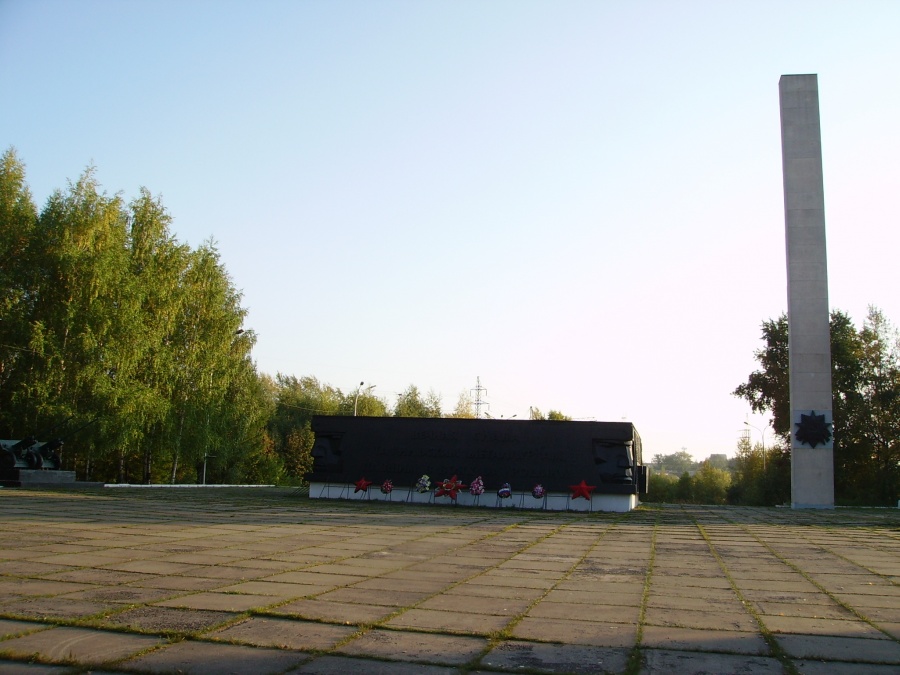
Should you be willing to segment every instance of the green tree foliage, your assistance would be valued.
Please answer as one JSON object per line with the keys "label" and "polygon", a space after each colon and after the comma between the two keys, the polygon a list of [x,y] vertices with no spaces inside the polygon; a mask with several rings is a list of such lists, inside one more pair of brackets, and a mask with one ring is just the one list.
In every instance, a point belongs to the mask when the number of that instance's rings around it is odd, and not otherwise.
{"label": "green tree foliage", "polygon": [[[37,220],[37,211],[25,181],[25,168],[13,150],[7,150],[0,159],[0,263],[0,393],[9,391],[13,375],[28,362],[29,348],[21,338],[26,334],[33,297],[33,282],[29,260],[29,246]],[[8,429],[13,422],[8,402],[0,407],[0,425]]]}
{"label": "green tree foliage", "polygon": [[465,391],[460,393],[454,412],[446,414],[447,417],[454,418],[474,419],[476,417],[474,401],[469,392]]}
{"label": "green tree foliage", "polygon": [[641,497],[642,501],[650,503],[683,503],[706,504],[727,504],[732,477],[729,471],[718,468],[708,461],[700,462],[699,468],[693,476],[686,470],[680,476],[670,473],[657,473],[651,471],[647,494]]}
{"label": "green tree foliage", "polygon": [[659,473],[651,471],[649,478],[648,491],[646,495],[642,495],[640,500],[650,503],[674,503],[679,500],[676,493],[679,480],[677,477],[666,473]]}
{"label": "green tree foliage", "polygon": [[[862,329],[857,330],[848,316],[838,310],[832,313],[830,323],[831,340],[836,498],[843,503],[894,505],[900,488],[900,356],[897,332],[877,308],[870,308]],[[789,448],[791,428],[789,407],[787,318],[783,315],[777,320],[763,322],[764,347],[754,354],[762,368],[751,373],[747,381],[736,388],[733,394],[748,401],[755,412],[772,411],[774,430]]]}
{"label": "green tree foliage", "polygon": [[393,413],[394,417],[406,417],[437,418],[442,416],[440,396],[431,390],[424,398],[421,395],[418,388],[414,385],[410,385],[406,390],[399,395]]}
{"label": "green tree foliage", "polygon": [[567,421],[571,421],[573,417],[565,415],[565,414],[559,411],[551,409],[546,415],[537,407],[532,406],[529,410],[529,418],[532,420],[544,420]]}
{"label": "green tree foliage", "polygon": [[274,381],[268,379],[268,386],[272,393],[273,407],[267,426],[267,432],[272,444],[272,451],[282,464],[285,476],[295,481],[302,481],[312,468],[311,451],[315,437],[312,428],[312,416],[317,415],[353,415],[355,404],[358,416],[386,416],[388,412],[385,402],[372,394],[370,389],[360,389],[357,396],[357,389],[345,395],[340,389],[323,383],[313,376],[300,377],[278,374]]}
{"label": "green tree foliage", "polygon": [[[299,377],[277,374],[274,384],[275,407],[268,425],[269,434],[273,442],[273,451],[280,459],[288,476],[301,480],[312,469],[312,458],[310,454],[314,439],[314,434],[311,429],[312,416],[317,414],[332,415],[347,413],[347,398],[339,389],[320,383],[316,377]],[[349,411],[352,415],[352,406]]]}
{"label": "green tree foliage", "polygon": [[684,473],[693,471],[697,468],[697,464],[690,453],[684,450],[674,453],[666,455],[660,454],[654,455],[652,462],[653,466],[657,473],[667,473],[678,476]]}
{"label": "green tree foliage", "polygon": [[75,470],[81,479],[129,481],[194,480],[205,456],[211,474],[239,478],[245,455],[265,451],[264,426],[270,409],[250,355],[256,336],[240,329],[246,312],[212,242],[194,250],[177,242],[169,232],[170,218],[160,202],[144,189],[131,204],[102,192],[92,167],[66,189],[55,191],[39,214],[24,183],[24,167],[11,149],[0,162],[0,245],[4,254],[0,362],[0,437],[15,438],[31,433],[61,433],[90,422],[64,449],[64,468]]}
{"label": "green tree foliage", "polygon": [[700,469],[691,477],[692,489],[692,498],[695,503],[717,505],[727,504],[728,492],[731,482],[731,474],[727,471],[716,467],[708,461],[700,463]]}
{"label": "green tree foliage", "polygon": [[783,445],[765,448],[761,443],[752,447],[749,438],[743,437],[738,443],[735,457],[732,463],[731,485],[728,490],[728,502],[737,505],[764,506],[774,506],[790,502],[791,493],[790,470],[790,451]]}

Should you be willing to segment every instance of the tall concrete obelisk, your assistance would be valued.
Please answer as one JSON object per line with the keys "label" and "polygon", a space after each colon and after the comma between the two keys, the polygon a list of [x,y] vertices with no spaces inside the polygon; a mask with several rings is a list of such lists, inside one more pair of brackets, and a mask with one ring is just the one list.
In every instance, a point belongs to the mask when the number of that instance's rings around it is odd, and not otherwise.
{"label": "tall concrete obelisk", "polygon": [[834,490],[831,363],[822,157],[817,75],[782,75],[779,84],[781,119],[787,265],[792,459],[792,508],[834,508]]}

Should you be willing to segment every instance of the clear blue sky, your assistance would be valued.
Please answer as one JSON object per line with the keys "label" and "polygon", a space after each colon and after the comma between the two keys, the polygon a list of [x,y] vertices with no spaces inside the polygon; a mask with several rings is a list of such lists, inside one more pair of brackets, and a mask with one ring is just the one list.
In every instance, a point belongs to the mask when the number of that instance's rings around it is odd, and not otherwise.
{"label": "clear blue sky", "polygon": [[576,418],[633,421],[648,453],[732,453],[745,420],[761,428],[766,422],[729,394],[754,369],[761,322],[787,309],[777,80],[785,73],[818,73],[822,116],[831,304],[861,322],[870,303],[899,323],[900,181],[900,3],[893,0],[849,2],[455,1],[124,1],[0,0],[0,148],[17,147],[38,205],[93,163],[106,190],[132,199],[141,185],[162,196],[179,239],[196,246],[212,236],[250,314],[246,324],[260,336],[254,355],[262,372],[313,376],[349,392],[362,380],[391,403],[409,383],[440,393],[447,410],[481,378],[493,416],[527,418],[529,406],[558,409]]}

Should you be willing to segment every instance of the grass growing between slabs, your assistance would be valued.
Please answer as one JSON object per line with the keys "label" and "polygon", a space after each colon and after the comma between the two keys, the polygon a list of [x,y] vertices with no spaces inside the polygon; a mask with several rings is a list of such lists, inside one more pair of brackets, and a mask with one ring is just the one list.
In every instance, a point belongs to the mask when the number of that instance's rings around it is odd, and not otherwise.
{"label": "grass growing between slabs", "polygon": [[[651,505],[627,514],[538,512],[310,499],[297,489],[117,490],[11,490],[2,492],[0,568],[0,653],[7,663],[41,663],[124,672],[187,671],[216,658],[263,673],[353,665],[361,671],[393,664],[397,669],[431,666],[445,672],[664,673],[674,662],[727,672],[742,665],[804,673],[811,655],[838,669],[851,665],[870,668],[872,675],[900,666],[900,534],[900,516],[891,510],[858,509],[811,513],[777,509]],[[804,596],[814,614],[824,609],[842,621],[801,617],[794,628],[772,613],[783,598]],[[52,635],[96,641],[98,657],[62,653],[50,645]],[[740,618],[740,627],[708,620],[718,612]],[[821,654],[822,635],[843,648]],[[823,561],[837,572],[823,575]]]}

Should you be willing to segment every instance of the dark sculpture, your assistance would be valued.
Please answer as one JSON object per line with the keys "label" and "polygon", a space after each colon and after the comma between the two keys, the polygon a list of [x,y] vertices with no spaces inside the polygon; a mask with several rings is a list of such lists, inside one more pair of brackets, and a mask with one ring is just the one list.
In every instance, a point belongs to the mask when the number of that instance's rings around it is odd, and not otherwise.
{"label": "dark sculpture", "polygon": [[[0,440],[0,471],[5,476],[18,469],[35,470],[59,470],[61,466],[60,452],[65,440],[93,423],[95,419],[61,436],[46,442],[38,441],[36,435],[32,435],[20,440]],[[50,429],[51,432],[68,423],[70,419]]]}
{"label": "dark sculpture", "polygon": [[39,444],[34,435],[21,440],[0,441],[0,447],[2,451],[0,455],[0,468],[6,470],[19,468],[24,469],[47,469],[54,470],[59,469],[61,461],[57,450],[62,447],[63,443],[61,439],[57,439]]}

